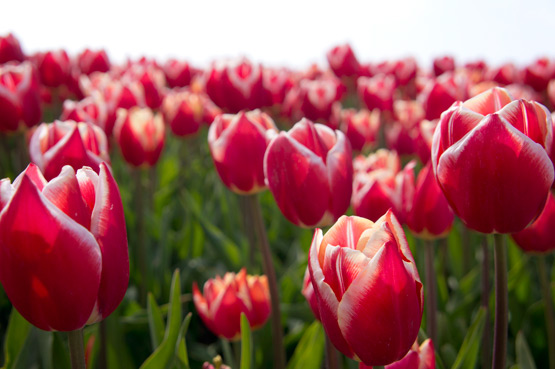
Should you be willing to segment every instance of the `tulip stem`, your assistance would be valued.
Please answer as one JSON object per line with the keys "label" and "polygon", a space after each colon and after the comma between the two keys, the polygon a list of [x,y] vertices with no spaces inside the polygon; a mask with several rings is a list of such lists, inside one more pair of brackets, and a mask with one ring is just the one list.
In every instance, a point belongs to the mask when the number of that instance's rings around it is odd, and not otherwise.
{"label": "tulip stem", "polygon": [[107,369],[107,331],[106,322],[107,321],[103,320],[99,323],[99,329],[100,345],[98,357],[98,369]]}
{"label": "tulip stem", "polygon": [[539,255],[536,259],[538,265],[538,269],[544,302],[545,306],[544,307],[547,326],[548,340],[549,364],[549,369],[555,369],[555,316],[549,276],[544,255]]}
{"label": "tulip stem", "polygon": [[338,353],[335,347],[331,342],[327,334],[325,334],[326,340],[325,345],[326,343],[326,369],[337,369],[339,368],[338,364],[338,360],[339,358]]}
{"label": "tulip stem", "polygon": [[68,336],[69,348],[70,352],[71,364],[71,369],[86,369],[84,349],[83,334],[82,328],[77,330],[67,332]]}
{"label": "tulip stem", "polygon": [[144,214],[145,206],[144,208],[143,198],[146,194],[146,190],[143,181],[143,172],[142,168],[134,169],[135,179],[135,189],[136,223],[136,229],[137,241],[135,250],[136,254],[136,260],[140,275],[139,292],[139,299],[142,306],[146,306],[147,289],[148,277],[147,256],[146,242],[145,237]]}
{"label": "tulip stem", "polygon": [[437,306],[436,299],[436,282],[434,266],[434,245],[432,240],[425,240],[425,272],[427,296],[426,303],[426,313],[427,331],[428,335],[437,346],[437,330],[436,307]]}
{"label": "tulip stem", "polygon": [[221,338],[222,349],[224,358],[227,365],[233,368],[237,368],[235,361],[235,358],[232,352],[230,343],[227,339],[223,338]]}
{"label": "tulip stem", "polygon": [[471,263],[471,254],[472,246],[470,238],[471,238],[471,234],[469,229],[466,226],[462,225],[462,263],[463,275],[465,275],[469,272]]}
{"label": "tulip stem", "polygon": [[495,309],[494,332],[493,358],[492,369],[505,369],[507,347],[508,325],[508,297],[507,274],[507,256],[503,238],[503,234],[495,234],[494,235],[494,257],[495,279]]}
{"label": "tulip stem", "polygon": [[274,366],[275,369],[285,369],[285,353],[283,343],[283,335],[281,323],[280,302],[277,281],[273,261],[260,206],[257,194],[252,194],[245,196],[248,200],[250,209],[249,213],[251,217],[255,232],[258,240],[257,244],[259,247],[262,257],[264,272],[268,279],[272,309],[271,314],[271,321],[273,334]]}
{"label": "tulip stem", "polygon": [[244,230],[247,235],[249,249],[248,252],[248,257],[246,262],[248,269],[255,264],[254,259],[255,259],[256,241],[256,234],[252,231],[254,226],[252,225],[253,220],[251,215],[250,217],[250,208],[248,196],[244,196],[240,195],[239,198],[240,206],[243,217],[242,221]]}
{"label": "tulip stem", "polygon": [[490,262],[488,246],[487,237],[483,237],[482,248],[483,259],[482,262],[482,287],[481,304],[485,309],[485,324],[482,339],[482,367],[486,369],[491,361],[490,354],[491,327],[490,329],[489,299],[490,293],[490,279],[489,274],[490,266]]}

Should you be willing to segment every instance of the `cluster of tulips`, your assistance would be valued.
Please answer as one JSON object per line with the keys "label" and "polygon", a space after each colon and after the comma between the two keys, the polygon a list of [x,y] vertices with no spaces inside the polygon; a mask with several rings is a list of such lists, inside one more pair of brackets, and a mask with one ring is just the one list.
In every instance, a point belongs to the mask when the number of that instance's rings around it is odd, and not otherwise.
{"label": "cluster of tulips", "polygon": [[[555,107],[555,61],[542,58],[521,69],[511,64],[491,68],[483,60],[458,66],[450,56],[434,59],[432,70],[421,69],[412,57],[379,63],[361,63],[347,44],[328,51],[329,68],[314,66],[302,71],[266,67],[243,58],[215,62],[203,70],[174,58],[162,64],[146,58],[113,65],[104,51],[87,50],[72,58],[63,50],[24,55],[17,39],[11,34],[0,38],[0,131],[3,136],[24,135],[23,144],[31,163],[14,181],[0,181],[0,281],[14,308],[40,330],[70,331],[70,347],[84,343],[79,333],[85,325],[99,322],[115,310],[127,292],[130,266],[124,209],[110,160],[114,146],[132,168],[154,167],[162,155],[168,132],[180,138],[197,136],[203,125],[209,125],[207,139],[214,166],[225,187],[239,195],[253,253],[259,248],[265,276],[248,275],[246,269],[207,280],[201,292],[196,282],[192,288],[194,305],[205,326],[216,335],[232,342],[241,336],[241,316],[245,315],[252,329],[263,326],[271,316],[275,368],[285,368],[279,288],[257,194],[269,189],[284,217],[298,227],[314,229],[302,291],[316,319],[320,321],[331,344],[326,358],[329,369],[339,367],[334,348],[363,367],[435,369],[434,343],[437,338],[433,240],[446,238],[457,216],[469,230],[495,235],[495,325],[492,368],[506,368],[508,306],[506,253],[501,234],[509,234],[525,252],[548,253],[555,249],[555,199],[550,191],[554,181],[553,121],[549,110]],[[422,283],[405,231],[426,242],[426,279]],[[547,332],[553,337],[552,301],[548,293],[546,302]],[[426,314],[426,340],[418,337],[424,310]],[[71,349],[75,368],[85,362]],[[225,367],[220,361],[203,368]],[[48,112],[54,121],[41,124]],[[551,369],[555,364],[555,352],[551,352]]]}

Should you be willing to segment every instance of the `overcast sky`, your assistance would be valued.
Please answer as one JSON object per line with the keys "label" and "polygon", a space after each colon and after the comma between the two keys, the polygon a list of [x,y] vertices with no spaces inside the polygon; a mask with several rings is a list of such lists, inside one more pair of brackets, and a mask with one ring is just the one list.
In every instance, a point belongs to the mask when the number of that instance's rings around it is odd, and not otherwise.
{"label": "overcast sky", "polygon": [[452,54],[461,62],[481,57],[495,65],[509,60],[522,65],[542,55],[555,56],[555,1],[543,0],[518,1],[514,0],[469,0],[465,1],[417,0],[346,1],[332,3],[323,1],[285,0],[271,2],[251,0],[236,1],[136,1],[100,0],[83,2],[75,1],[23,1],[1,0],[0,34],[12,32],[19,38],[25,51],[30,52],[64,47],[73,54],[86,47],[105,47],[112,59],[122,61],[127,57],[152,56],[162,60],[170,56],[188,59],[201,67],[214,58],[245,55],[257,61],[276,66],[304,67],[313,62],[324,63],[326,51],[337,43],[350,42],[361,61],[375,61],[411,55],[427,66],[435,55]]}

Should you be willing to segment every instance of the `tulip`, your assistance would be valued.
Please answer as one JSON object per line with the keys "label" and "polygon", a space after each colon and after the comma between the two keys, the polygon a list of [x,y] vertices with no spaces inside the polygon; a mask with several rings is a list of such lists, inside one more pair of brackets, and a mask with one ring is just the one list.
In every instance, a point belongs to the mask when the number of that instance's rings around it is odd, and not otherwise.
{"label": "tulip", "polygon": [[157,113],[156,116],[149,108],[140,108],[136,107],[129,110],[119,109],[117,113],[117,120],[114,129],[114,134],[125,160],[132,165],[137,167],[142,165],[151,166],[155,165],[161,154],[165,141],[165,127],[161,114]]}
{"label": "tulip", "polygon": [[380,111],[376,109],[369,111],[365,109],[362,109],[358,111],[354,109],[345,109],[340,112],[340,130],[345,133],[354,151],[362,151],[372,146],[377,143],[379,129],[381,124]]}
{"label": "tulip", "polygon": [[439,118],[442,113],[449,108],[452,104],[458,100],[464,100],[467,96],[467,83],[466,78],[460,75],[455,75],[451,73],[446,73],[434,80],[430,80],[425,86],[419,97],[419,98],[423,104],[425,112],[425,119],[432,120]]}
{"label": "tulip", "polygon": [[193,285],[193,300],[196,309],[205,325],[215,334],[229,340],[237,340],[240,336],[240,317],[243,312],[246,316],[252,329],[257,329],[264,325],[271,313],[267,276],[248,276],[244,267],[238,274],[227,272],[223,278],[219,276],[206,282],[201,293],[196,282]]}
{"label": "tulip", "polygon": [[411,57],[401,59],[393,63],[393,68],[392,72],[395,77],[398,86],[404,86],[408,84],[415,79],[418,70],[418,66],[416,60]]}
{"label": "tulip", "polygon": [[251,194],[259,192],[266,188],[263,165],[265,152],[272,137],[277,133],[277,129],[272,119],[265,113],[256,110],[248,113],[242,112],[236,115],[227,114],[218,116],[209,128],[208,141],[214,164],[224,184],[233,191],[240,194]]}
{"label": "tulip", "polygon": [[19,42],[13,34],[10,33],[6,36],[0,36],[0,64],[6,63],[10,61],[23,62],[25,58]]}
{"label": "tulip", "polygon": [[435,369],[435,358],[434,347],[433,343],[430,339],[426,339],[419,347],[417,341],[416,341],[404,358],[392,364],[385,366],[385,369]]}
{"label": "tulip", "polygon": [[283,215],[290,221],[298,226],[307,227],[330,224],[343,215],[349,206],[352,190],[352,172],[351,147],[343,132],[335,131],[321,124],[314,124],[306,118],[294,125],[292,129],[287,132],[282,132],[270,142],[264,158],[264,171],[267,183]]}
{"label": "tulip", "polygon": [[127,70],[122,77],[124,80],[127,76],[130,80],[139,82],[143,89],[145,98],[145,102],[148,107],[152,109],[158,109],[163,101],[163,92],[166,82],[164,74],[159,68],[152,65],[148,65],[132,64]]}
{"label": "tulip", "polygon": [[303,284],[302,293],[305,298],[309,304],[309,306],[314,315],[317,320],[320,320],[318,304],[316,297],[314,293],[314,289],[312,283],[309,272],[309,268],[307,266],[303,280]]}
{"label": "tulip", "polygon": [[[191,135],[196,133],[203,122],[211,123],[215,117],[214,112],[210,112],[207,106],[209,99],[206,95],[192,92],[187,90],[169,93],[164,99],[161,109],[165,120],[169,125],[174,134],[181,137]],[[221,112],[216,106],[215,116]]]}
{"label": "tulip", "polygon": [[486,74],[487,79],[502,85],[508,85],[517,82],[518,77],[518,73],[517,69],[515,65],[511,63],[507,63],[497,67],[489,70]]}
{"label": "tulip", "polygon": [[103,50],[94,51],[89,49],[85,49],[78,57],[77,64],[81,73],[88,75],[92,74],[94,72],[109,72],[111,65],[107,53]]}
{"label": "tulip", "polygon": [[108,116],[107,106],[101,94],[97,91],[93,91],[91,95],[79,101],[65,100],[62,107],[62,112],[60,118],[61,121],[69,120],[73,120],[77,122],[89,122],[101,128],[106,133],[106,128]]}
{"label": "tulip", "polygon": [[294,84],[292,74],[289,70],[283,68],[279,69],[268,68],[264,68],[263,73],[263,88],[265,92],[264,105],[271,106],[278,104],[282,104],[288,91],[292,88]]}
{"label": "tulip", "polygon": [[382,111],[392,111],[393,107],[394,94],[396,86],[395,78],[392,75],[380,74],[373,77],[359,77],[357,81],[357,89],[360,100],[362,101],[369,110],[378,109]]}
{"label": "tulip", "polygon": [[419,157],[422,163],[425,164],[430,160],[433,136],[438,120],[428,121],[430,120],[422,120],[418,126],[418,132],[416,136],[416,150]]}
{"label": "tulip", "polygon": [[423,288],[411,253],[401,226],[390,210],[375,223],[364,218],[342,216],[324,236],[321,229],[316,229],[309,253],[309,270],[318,305],[321,321],[326,332],[334,346],[345,355],[362,362],[366,365],[386,365],[403,358],[416,339],[422,318],[423,306]]}
{"label": "tulip", "polygon": [[38,168],[31,163],[24,172],[11,184],[9,179],[0,180],[0,280],[9,299],[20,314],[36,327],[45,330],[72,331],[106,318],[119,305],[127,289],[129,274],[129,264],[125,220],[118,188],[106,164],[100,164],[99,174],[86,167],[75,172],[70,166],[64,167],[59,176],[47,182]]}
{"label": "tulip", "polygon": [[75,170],[85,166],[89,167],[93,170],[98,173],[102,162],[109,163],[109,158],[107,138],[101,128],[89,123],[70,121],[56,121],[53,123],[44,123],[38,126],[30,139],[29,150],[31,161],[37,165],[47,180],[51,180],[58,175],[64,166],[69,165]]}
{"label": "tulip", "polygon": [[527,66],[524,70],[524,83],[528,85],[537,91],[540,92],[545,90],[550,80],[555,77],[555,62],[545,57],[537,60],[531,64]]}
{"label": "tulip", "polygon": [[444,195],[436,181],[430,161],[420,172],[417,178],[413,201],[407,219],[407,224],[410,230],[420,238],[429,239],[441,238],[447,235],[450,230],[454,220],[454,215]]}
{"label": "tulip", "polygon": [[65,50],[58,50],[56,51],[49,51],[45,53],[38,53],[34,58],[40,77],[41,83],[49,87],[58,87],[62,85],[66,85],[69,79],[71,66],[69,57]]}
{"label": "tulip", "polygon": [[522,231],[512,234],[512,237],[516,243],[523,251],[533,253],[548,253],[555,250],[555,234],[553,230],[555,226],[555,198],[553,194],[550,194],[543,210],[536,220],[530,225]]}
{"label": "tulip", "polygon": [[450,72],[455,70],[455,62],[453,57],[449,56],[442,56],[444,57],[439,57],[434,59],[433,62],[433,70],[436,77],[441,75],[447,72]]}
{"label": "tulip", "polygon": [[458,102],[442,115],[434,134],[432,150],[432,165],[437,181],[453,210],[469,228],[485,233],[513,233],[522,230],[538,216],[544,206],[554,178],[553,165],[546,151],[551,149],[552,139],[552,126],[550,113],[541,104],[524,100],[512,100],[508,92],[501,88],[494,88],[464,102]]}
{"label": "tulip", "polygon": [[41,118],[38,75],[29,62],[24,62],[18,65],[8,65],[0,66],[0,131],[17,131],[22,121],[28,128],[38,123]]}
{"label": "tulip", "polygon": [[182,87],[188,86],[191,82],[194,72],[188,62],[184,61],[180,61],[175,59],[170,59],[162,66],[166,81],[171,88]]}
{"label": "tulip", "polygon": [[330,50],[326,55],[330,67],[333,71],[337,77],[354,77],[358,76],[360,69],[360,64],[349,44],[345,44],[334,47]]}

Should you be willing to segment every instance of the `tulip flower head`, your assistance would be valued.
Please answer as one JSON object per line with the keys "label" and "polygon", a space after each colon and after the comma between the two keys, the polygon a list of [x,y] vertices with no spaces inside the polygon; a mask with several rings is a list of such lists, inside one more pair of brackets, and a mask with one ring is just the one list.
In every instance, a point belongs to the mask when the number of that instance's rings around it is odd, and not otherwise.
{"label": "tulip flower head", "polygon": [[25,60],[25,56],[22,50],[19,42],[13,34],[9,33],[8,35],[4,36],[0,36],[0,64],[2,64],[10,61],[14,61],[21,62]]}
{"label": "tulip flower head", "polygon": [[435,369],[435,356],[433,343],[431,339],[427,339],[419,347],[416,340],[414,344],[404,358],[392,364],[386,366],[385,369]]}
{"label": "tulip flower head", "polygon": [[345,45],[340,45],[333,48],[327,52],[326,56],[331,69],[332,69],[336,76],[341,77],[355,77],[359,75],[360,69],[360,64],[352,49],[349,44],[343,44]]}
{"label": "tulip flower head", "polygon": [[124,158],[130,164],[137,167],[143,165],[152,166],[156,164],[161,154],[165,141],[165,127],[164,122],[160,113],[155,114],[148,108],[141,109],[136,107],[129,110],[123,109],[119,109],[116,124],[114,128],[115,138],[119,145]]}
{"label": "tulip flower head", "polygon": [[453,210],[469,228],[484,233],[513,233],[522,230],[536,218],[543,209],[554,178],[553,165],[547,153],[552,146],[552,123],[549,111],[539,103],[525,100],[513,100],[505,89],[494,88],[464,102],[458,102],[442,115],[433,137],[432,156],[433,169],[439,185]]}
{"label": "tulip flower head", "polygon": [[210,127],[208,135],[208,141],[214,164],[224,184],[233,191],[240,194],[250,194],[259,192],[267,188],[264,179],[264,155],[271,139],[277,133],[277,129],[272,119],[265,113],[256,110],[249,112],[242,112],[236,115],[228,114],[221,115],[216,118]]}
{"label": "tulip flower head", "polygon": [[248,275],[244,267],[238,274],[227,272],[223,278],[219,276],[206,282],[201,293],[196,282],[193,285],[193,300],[198,313],[205,324],[214,334],[229,340],[237,340],[240,336],[240,319],[243,312],[246,316],[252,329],[258,328],[265,324],[271,312],[269,291],[267,277]]}
{"label": "tulip flower head", "polygon": [[0,280],[9,299],[21,315],[36,327],[45,330],[72,331],[105,318],[119,305],[127,289],[129,274],[129,262],[125,221],[118,187],[107,166],[102,163],[98,174],[86,166],[76,172],[69,166],[65,166],[58,176],[47,182],[36,165],[32,164],[12,183],[7,179],[0,180]]}
{"label": "tulip flower head", "polygon": [[321,124],[314,124],[306,118],[294,125],[292,129],[287,132],[282,132],[272,140],[266,152],[264,160],[264,171],[267,183],[280,209],[285,217],[294,224],[304,227],[311,227],[319,225],[329,225],[341,216],[348,208],[352,191],[352,182],[353,174],[350,143],[342,132],[333,130]]}
{"label": "tulip flower head", "polygon": [[423,290],[415,263],[409,248],[402,228],[392,212],[390,210],[375,223],[364,218],[343,216],[323,236],[322,229],[316,229],[309,253],[309,271],[318,304],[320,319],[329,338],[336,348],[347,356],[368,365],[387,365],[403,358],[416,339],[421,322],[423,309]]}
{"label": "tulip flower head", "polygon": [[101,128],[90,123],[70,121],[56,121],[53,123],[43,123],[36,130],[31,138],[29,145],[29,149],[31,161],[39,167],[47,180],[49,180],[57,176],[65,165],[71,165],[76,171],[82,167],[88,166],[98,173],[102,162],[110,163],[107,139]]}

